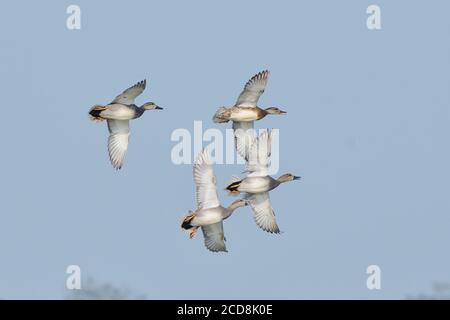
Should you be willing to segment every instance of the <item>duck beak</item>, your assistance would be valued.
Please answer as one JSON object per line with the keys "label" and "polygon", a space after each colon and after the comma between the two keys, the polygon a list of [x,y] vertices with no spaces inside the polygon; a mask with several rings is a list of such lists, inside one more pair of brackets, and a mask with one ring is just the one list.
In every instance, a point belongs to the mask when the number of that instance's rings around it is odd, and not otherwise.
{"label": "duck beak", "polygon": [[302,178],[299,176],[293,176],[293,180],[299,180]]}
{"label": "duck beak", "polygon": [[163,110],[163,108],[158,106],[155,106],[155,109],[158,110]]}
{"label": "duck beak", "polygon": [[281,115],[286,114],[288,113],[285,111],[280,110],[280,114],[283,114]]}

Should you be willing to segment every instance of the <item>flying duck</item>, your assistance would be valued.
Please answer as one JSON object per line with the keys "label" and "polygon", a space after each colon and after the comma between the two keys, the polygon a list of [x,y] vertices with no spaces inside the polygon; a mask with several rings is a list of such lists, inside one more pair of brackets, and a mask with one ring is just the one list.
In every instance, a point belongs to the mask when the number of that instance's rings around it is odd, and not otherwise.
{"label": "flying duck", "polygon": [[158,110],[163,109],[152,102],[145,103],[140,107],[134,104],[134,99],[143,92],[146,86],[146,79],[132,86],[124,91],[119,95],[108,105],[96,105],[90,109],[89,114],[92,120],[98,122],[106,120],[109,132],[108,145],[109,156],[112,166],[117,170],[122,168],[128,147],[130,131],[129,124],[129,120],[135,119],[141,117],[146,110]]}
{"label": "flying duck", "polygon": [[256,224],[265,231],[272,233],[281,233],[275,218],[274,211],[270,203],[269,192],[283,183],[300,179],[300,177],[287,173],[275,179],[268,175],[268,165],[271,152],[271,135],[270,131],[264,131],[259,137],[255,137],[249,148],[245,146],[245,142],[240,138],[237,139],[237,152],[246,160],[247,168],[247,176],[243,179],[233,177],[231,182],[225,189],[232,195],[236,195],[241,193],[245,193],[244,199],[248,201],[253,211]]}
{"label": "flying duck", "polygon": [[253,129],[254,121],[262,119],[267,115],[281,115],[287,113],[276,107],[271,107],[264,109],[257,106],[258,101],[260,97],[264,92],[269,76],[269,71],[265,70],[254,75],[245,85],[243,90],[239,96],[237,101],[234,106],[228,108],[224,107],[219,108],[213,117],[213,121],[216,123],[225,123],[229,121],[233,121],[233,129],[236,130],[241,129],[246,131],[249,129]]}
{"label": "flying duck", "polygon": [[196,185],[196,191],[197,209],[195,212],[189,211],[189,213],[183,217],[181,227],[186,230],[190,231],[190,238],[193,238],[197,232],[198,228],[202,229],[204,237],[204,243],[207,249],[214,252],[227,251],[225,243],[226,240],[224,234],[223,221],[232,215],[235,209],[247,205],[247,202],[243,199],[235,201],[227,208],[221,206],[218,198],[216,186],[216,179],[208,152],[204,149],[198,156],[195,162],[193,171],[194,181]]}

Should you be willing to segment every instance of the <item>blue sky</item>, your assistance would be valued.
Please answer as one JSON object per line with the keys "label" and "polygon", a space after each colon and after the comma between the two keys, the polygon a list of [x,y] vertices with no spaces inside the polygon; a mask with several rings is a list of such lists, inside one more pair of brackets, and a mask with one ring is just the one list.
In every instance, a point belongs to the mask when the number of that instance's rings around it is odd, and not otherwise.
{"label": "blue sky", "polygon": [[[0,24],[2,41],[0,82],[2,90],[2,135],[0,223],[0,298],[63,298],[67,265],[78,264],[84,277],[91,276],[100,282],[124,285],[149,298],[289,298],[359,298],[363,299],[400,298],[426,290],[433,281],[449,281],[450,260],[447,250],[449,240],[450,120],[450,58],[448,1],[435,1],[432,7],[425,1],[213,1],[199,0],[191,1],[39,1],[16,1],[2,4]],[[171,161],[171,133],[178,128],[193,130],[194,120],[203,120],[203,128],[228,128],[210,121],[217,107],[233,104],[244,83],[257,71],[271,69],[268,87],[260,102],[262,106],[279,106],[289,114],[282,118],[270,117],[258,122],[258,127],[280,128],[280,173],[291,172],[302,176],[302,181],[284,185],[272,192],[271,199],[283,235],[268,235],[255,227],[249,207],[239,210],[225,224],[229,254],[212,254],[204,248],[201,237],[190,241],[179,229],[180,217],[195,206],[192,168],[188,165],[175,166]],[[146,77],[149,86],[137,102],[156,101],[165,111],[147,113],[133,124],[129,151],[123,171],[114,172],[107,157],[105,124],[90,123],[87,113],[91,105],[107,103],[125,88]],[[222,191],[230,176],[242,172],[242,165],[216,165],[220,199],[225,206],[234,200]],[[375,3],[382,8],[382,31],[369,31],[366,27],[366,7]],[[365,268],[374,263],[382,269],[382,290],[367,290]],[[81,30],[71,31],[66,28],[66,7],[73,3],[81,7]]]}

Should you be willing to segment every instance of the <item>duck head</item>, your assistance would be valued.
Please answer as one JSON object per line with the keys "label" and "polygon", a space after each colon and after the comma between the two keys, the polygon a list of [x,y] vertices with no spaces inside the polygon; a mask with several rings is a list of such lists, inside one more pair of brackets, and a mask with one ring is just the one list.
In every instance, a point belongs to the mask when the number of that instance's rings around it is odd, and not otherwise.
{"label": "duck head", "polygon": [[232,203],[229,207],[231,210],[234,210],[240,207],[246,206],[248,205],[248,201],[244,199],[239,199],[241,200],[237,200]]}
{"label": "duck head", "polygon": [[144,104],[143,103],[142,108],[145,110],[161,110],[164,108],[160,107],[153,102],[148,102]]}
{"label": "duck head", "polygon": [[300,176],[296,176],[292,174],[288,173],[281,176],[276,180],[280,183],[282,183],[296,180],[300,180],[301,178]]}
{"label": "duck head", "polygon": [[265,110],[267,114],[280,115],[282,115],[288,113],[276,107],[268,107],[270,108],[266,108]]}

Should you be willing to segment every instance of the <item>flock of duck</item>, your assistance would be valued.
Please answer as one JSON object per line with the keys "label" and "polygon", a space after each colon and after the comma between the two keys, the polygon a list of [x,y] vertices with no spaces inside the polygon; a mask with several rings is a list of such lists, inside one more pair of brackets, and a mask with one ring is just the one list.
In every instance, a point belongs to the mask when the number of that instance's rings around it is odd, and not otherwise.
{"label": "flock of duck", "polygon": [[[268,115],[282,115],[287,113],[275,107],[263,109],[257,106],[258,101],[265,89],[269,75],[269,71],[263,71],[252,77],[246,84],[234,106],[228,108],[220,107],[212,118],[215,123],[225,123],[231,121],[234,131],[236,151],[246,162],[246,178],[233,177],[226,189],[230,195],[236,195],[243,194],[243,198],[232,203],[227,207],[221,206],[217,192],[216,179],[208,149],[203,149],[194,162],[193,174],[196,187],[196,193],[197,211],[191,211],[183,217],[181,228],[189,231],[190,239],[195,236],[199,228],[203,230],[205,248],[213,252],[226,251],[223,221],[231,216],[236,209],[248,205],[252,208],[254,219],[258,227],[265,231],[272,233],[280,233],[270,201],[269,192],[283,183],[301,178],[289,173],[283,175],[276,179],[268,174],[271,152],[272,134],[269,129],[256,136],[254,129],[254,122],[263,118]],[[129,121],[141,117],[146,110],[162,110],[153,102],[148,102],[139,107],[133,102],[145,89],[147,81],[143,80],[125,90],[110,103],[106,105],[96,105],[88,112],[92,120],[99,122],[106,120],[109,132],[108,149],[111,164],[117,170],[122,168],[128,147],[130,134]]]}

